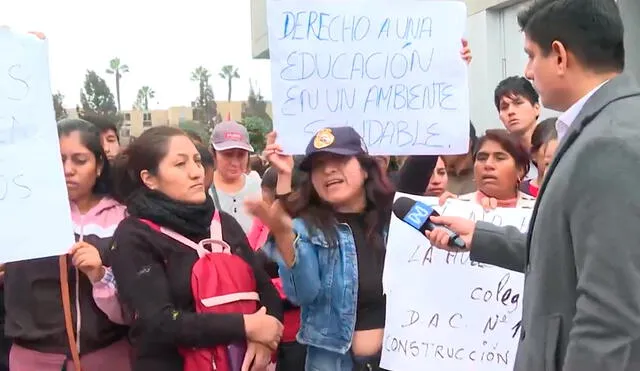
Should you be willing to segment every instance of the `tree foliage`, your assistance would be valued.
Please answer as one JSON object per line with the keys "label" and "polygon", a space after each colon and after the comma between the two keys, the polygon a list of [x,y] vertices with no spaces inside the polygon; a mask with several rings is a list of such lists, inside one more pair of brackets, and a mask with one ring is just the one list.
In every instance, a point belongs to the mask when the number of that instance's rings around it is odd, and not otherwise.
{"label": "tree foliage", "polygon": [[188,130],[196,133],[202,139],[203,143],[209,143],[209,135],[208,128],[206,127],[200,122],[192,120],[186,120],[179,123],[179,127],[183,130]]}
{"label": "tree foliage", "polygon": [[267,112],[267,103],[264,99],[259,90],[256,93],[253,82],[250,81],[250,88],[249,95],[246,102],[243,103],[242,108],[242,115],[243,119],[246,117],[259,117],[271,124],[272,119]]}
{"label": "tree foliage", "polygon": [[192,102],[193,114],[194,119],[202,123],[209,132],[212,129],[215,123],[215,119],[218,115],[217,106],[212,88],[209,81],[211,77],[210,72],[202,66],[198,66],[191,74],[191,80],[198,84],[198,95],[194,101]]}
{"label": "tree foliage", "polygon": [[231,102],[232,94],[232,85],[233,79],[237,79],[240,78],[239,71],[238,73],[238,68],[236,68],[232,65],[227,65],[223,66],[219,75],[221,78],[226,80],[228,84],[228,102]]}
{"label": "tree foliage", "polygon": [[98,76],[95,71],[88,70],[85,77],[84,87],[81,91],[80,101],[82,106],[78,108],[78,114],[82,119],[86,116],[102,116],[106,119],[116,122],[120,122],[120,120],[114,97],[109,88],[105,80]]}
{"label": "tree foliage", "polygon": [[271,120],[267,120],[261,117],[254,116],[251,116],[243,118],[243,123],[248,131],[249,135],[250,142],[256,152],[256,153],[260,153],[264,150],[266,143],[266,136],[272,129],[272,124]]}
{"label": "tree foliage", "polygon": [[62,93],[58,92],[54,94],[53,93],[52,97],[55,114],[56,121],[59,121],[68,117],[67,113],[63,106],[64,96]]}
{"label": "tree foliage", "polygon": [[145,111],[145,112],[149,110],[149,100],[155,98],[155,91],[148,86],[142,86],[138,91],[135,104],[134,103],[134,108]]}
{"label": "tree foliage", "polygon": [[121,105],[120,85],[121,79],[124,73],[128,73],[129,69],[128,65],[121,63],[120,58],[115,57],[109,62],[109,67],[110,68],[106,69],[106,73],[115,75],[116,88],[117,108],[119,112],[121,109]]}

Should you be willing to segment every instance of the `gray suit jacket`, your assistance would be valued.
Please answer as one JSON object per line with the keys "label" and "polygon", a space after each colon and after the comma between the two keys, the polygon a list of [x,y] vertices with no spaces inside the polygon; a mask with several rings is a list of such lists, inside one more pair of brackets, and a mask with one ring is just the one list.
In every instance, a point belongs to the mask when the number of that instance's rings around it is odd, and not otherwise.
{"label": "gray suit jacket", "polygon": [[640,370],[640,89],[632,78],[623,74],[606,83],[589,99],[562,141],[551,165],[535,206],[528,234],[522,234],[513,228],[499,228],[487,223],[478,223],[473,238],[471,259],[525,273],[523,317],[515,369],[519,371],[607,371]]}

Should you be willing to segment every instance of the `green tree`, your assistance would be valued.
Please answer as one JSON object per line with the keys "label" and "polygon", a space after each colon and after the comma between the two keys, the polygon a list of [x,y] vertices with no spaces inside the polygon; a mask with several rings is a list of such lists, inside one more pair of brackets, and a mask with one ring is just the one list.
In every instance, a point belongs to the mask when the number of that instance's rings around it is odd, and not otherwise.
{"label": "green tree", "polygon": [[208,143],[209,139],[209,135],[208,128],[200,122],[191,120],[186,120],[179,123],[179,127],[184,130],[189,130],[194,132],[198,134],[198,136],[202,139],[203,143]]}
{"label": "green tree", "polygon": [[98,76],[95,71],[87,70],[83,89],[81,89],[81,97],[80,95],[81,107],[77,107],[78,115],[82,118],[89,116],[93,117],[100,116],[115,122],[120,122],[119,116],[114,97],[109,88],[105,80]]}
{"label": "green tree", "polygon": [[142,86],[138,91],[136,101],[134,107],[145,112],[149,110],[149,100],[155,98],[155,91],[148,86]]}
{"label": "green tree", "polygon": [[272,119],[267,112],[267,103],[264,99],[259,90],[256,93],[253,82],[250,79],[250,86],[249,95],[246,102],[243,103],[242,108],[242,118],[249,117],[259,117],[271,123]]}
{"label": "green tree", "polygon": [[210,72],[202,66],[198,66],[191,74],[191,81],[198,83],[198,95],[192,103],[192,107],[194,111],[194,118],[205,126],[208,130],[212,129],[215,123],[215,119],[218,115],[214,94],[209,81],[211,77]]}
{"label": "green tree", "polygon": [[238,72],[238,68],[236,68],[232,65],[225,65],[224,67],[223,65],[221,72],[220,71],[219,75],[221,78],[226,80],[228,84],[228,102],[231,102],[232,94],[232,85],[233,79],[241,78]]}
{"label": "green tree", "polygon": [[266,136],[272,129],[272,124],[271,120],[266,120],[265,118],[254,116],[244,117],[243,122],[249,134],[250,143],[253,146],[256,153],[260,153],[264,150],[266,143]]}
{"label": "green tree", "polygon": [[129,67],[125,64],[121,64],[120,59],[116,57],[109,62],[109,68],[105,70],[109,74],[115,75],[117,106],[118,112],[122,111],[121,110],[121,103],[120,86],[120,82],[123,74],[129,72]]}
{"label": "green tree", "polygon": [[62,93],[58,92],[54,94],[53,93],[52,97],[55,114],[56,121],[59,121],[68,117],[67,113],[63,106],[64,96]]}

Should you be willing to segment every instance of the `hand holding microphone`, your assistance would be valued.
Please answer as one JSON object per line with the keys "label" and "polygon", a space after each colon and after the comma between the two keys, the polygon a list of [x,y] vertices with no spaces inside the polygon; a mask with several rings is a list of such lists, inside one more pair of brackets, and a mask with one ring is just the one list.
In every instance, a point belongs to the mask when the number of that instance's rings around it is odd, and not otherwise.
{"label": "hand holding microphone", "polygon": [[393,211],[396,216],[403,221],[424,234],[429,239],[431,244],[436,247],[442,249],[455,252],[469,250],[475,228],[475,222],[464,218],[445,216],[441,216],[431,207],[425,204],[406,197],[400,197],[393,203]]}

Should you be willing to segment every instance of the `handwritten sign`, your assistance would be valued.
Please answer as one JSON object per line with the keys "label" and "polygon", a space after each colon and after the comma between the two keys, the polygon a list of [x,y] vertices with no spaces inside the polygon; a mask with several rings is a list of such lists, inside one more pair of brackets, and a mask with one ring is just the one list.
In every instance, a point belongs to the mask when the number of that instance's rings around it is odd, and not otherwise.
{"label": "handwritten sign", "polygon": [[[524,275],[497,267],[471,261],[468,253],[448,252],[431,247],[427,239],[409,225],[393,217],[390,228],[383,281],[384,288],[387,295],[387,310],[381,367],[395,371],[422,371],[513,370],[519,336]],[[502,226],[511,225],[526,233],[532,210],[518,209],[502,209],[486,212],[479,206],[465,201],[450,200],[442,207],[437,206],[437,199],[398,194],[398,196],[411,197],[433,206],[441,214],[486,221]]]}
{"label": "handwritten sign", "polygon": [[274,125],[279,134],[279,141],[287,153],[302,154],[312,135],[324,127],[350,126],[358,131],[371,154],[465,154],[468,149],[469,100],[466,66],[459,53],[466,20],[466,7],[463,1],[424,1],[408,0],[393,2],[362,0],[339,1],[305,0],[267,0],[270,56],[272,71]]}
{"label": "handwritten sign", "polygon": [[70,249],[74,241],[70,210],[61,161],[49,79],[47,43],[32,35],[14,33],[6,27],[0,27],[0,115],[0,218],[2,225],[0,236],[0,263],[64,254]]}

